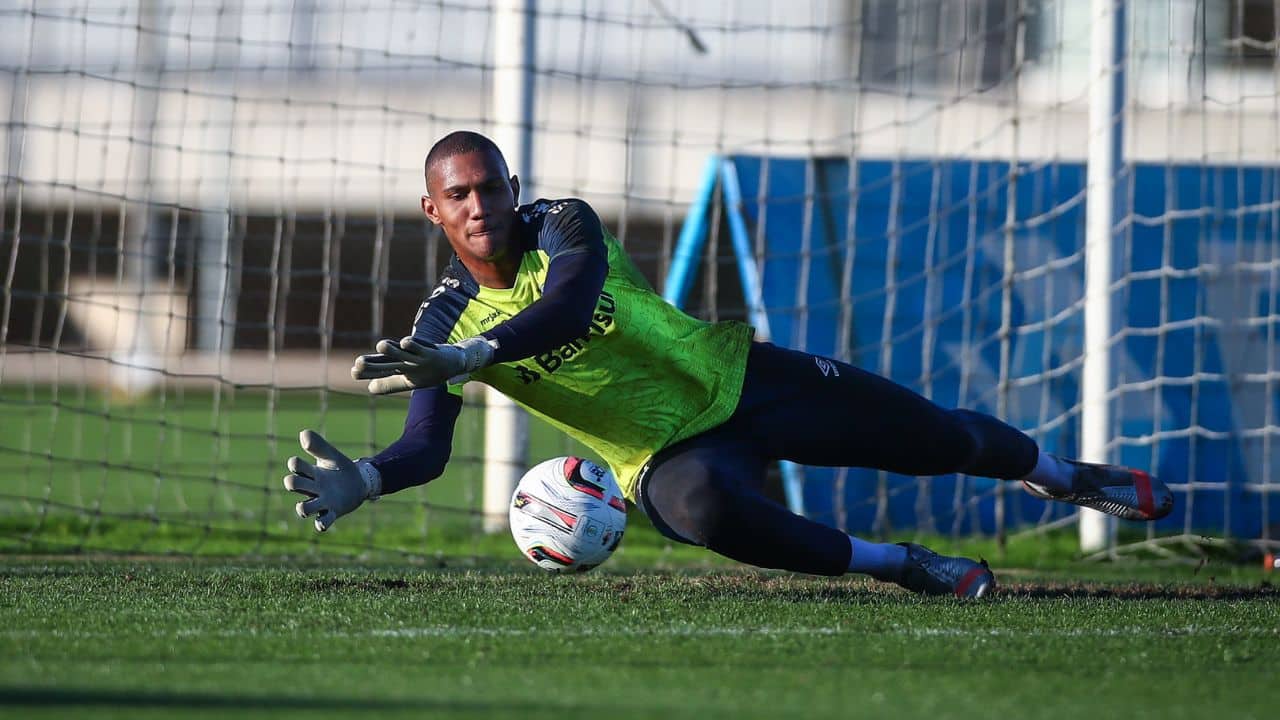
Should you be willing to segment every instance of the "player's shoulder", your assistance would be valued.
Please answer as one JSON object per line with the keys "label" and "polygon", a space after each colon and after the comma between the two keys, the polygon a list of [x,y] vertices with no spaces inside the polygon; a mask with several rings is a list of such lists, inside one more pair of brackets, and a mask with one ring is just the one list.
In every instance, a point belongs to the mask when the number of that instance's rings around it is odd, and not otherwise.
{"label": "player's shoulder", "polygon": [[421,304],[414,321],[414,335],[435,342],[445,342],[442,338],[446,338],[465,310],[471,300],[477,296],[479,288],[478,284],[455,255],[445,268],[436,284]]}
{"label": "player's shoulder", "polygon": [[468,300],[477,296],[479,285],[456,254],[451,256],[429,296],[428,300],[441,297]]}
{"label": "player's shoulder", "polygon": [[540,199],[518,207],[517,212],[524,223],[529,225],[540,226],[549,220],[565,219],[580,216],[597,217],[595,211],[585,200],[570,197],[558,199]]}
{"label": "player's shoulder", "polygon": [[604,229],[599,217],[586,201],[576,198],[564,198],[553,200],[542,199],[521,207],[517,211],[525,227],[525,251],[540,250],[546,252],[550,257],[581,252],[605,252],[603,241]]}

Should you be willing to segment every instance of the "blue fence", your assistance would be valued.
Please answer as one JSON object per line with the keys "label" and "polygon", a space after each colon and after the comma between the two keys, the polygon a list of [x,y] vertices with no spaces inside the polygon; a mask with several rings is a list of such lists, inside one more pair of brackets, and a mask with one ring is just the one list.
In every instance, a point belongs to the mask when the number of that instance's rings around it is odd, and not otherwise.
{"label": "blue fence", "polygon": [[[716,161],[684,232],[668,284],[668,297],[678,302],[688,287],[714,188],[724,192],[744,287],[764,305],[752,318],[780,344],[846,359],[924,393],[945,406],[964,406],[998,414],[1035,434],[1046,450],[1077,455],[1083,330],[1084,166],[1019,164],[985,161],[895,161],[739,156]],[[1116,253],[1114,386],[1115,460],[1154,471],[1180,491],[1175,512],[1156,526],[1160,532],[1189,530],[1261,538],[1266,526],[1280,523],[1279,445],[1271,433],[1280,418],[1280,383],[1267,380],[1280,369],[1276,338],[1280,334],[1277,172],[1272,168],[1136,166],[1119,182]],[[1003,502],[1007,527],[1045,521],[1071,512],[1015,491],[998,498],[989,479],[949,476],[926,481],[867,470],[788,469],[791,504],[815,519],[863,532],[910,528],[947,532],[994,532],[997,502]],[[1008,363],[1003,400],[999,384],[1002,362]],[[1013,330],[1004,341],[1001,329],[1005,312]],[[763,261],[746,249],[764,248]]]}

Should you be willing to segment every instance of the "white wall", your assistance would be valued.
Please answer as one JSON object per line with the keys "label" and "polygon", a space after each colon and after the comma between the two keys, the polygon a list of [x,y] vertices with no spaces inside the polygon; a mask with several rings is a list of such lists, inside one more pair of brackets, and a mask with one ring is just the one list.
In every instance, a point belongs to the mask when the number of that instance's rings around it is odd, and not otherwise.
{"label": "white wall", "polygon": [[[12,116],[0,144],[10,176],[21,179],[24,204],[66,206],[119,205],[124,197],[199,207],[226,190],[232,207],[274,213],[282,208],[414,212],[421,189],[421,158],[434,139],[451,128],[489,128],[491,17],[483,1],[425,5],[390,2],[156,2],[152,19],[164,64],[158,76],[140,70],[137,2],[76,3],[59,0],[0,10],[0,33],[28,41],[0,44],[0,110]],[[709,52],[698,54],[682,29],[641,0],[588,4],[542,1],[535,152],[539,189],[546,195],[585,195],[613,213],[627,200],[629,211],[661,213],[687,204],[707,153],[730,151],[930,156],[949,155],[1081,160],[1084,150],[1088,3],[1046,2],[1033,18],[1049,25],[1055,39],[1044,55],[1019,70],[1018,82],[985,94],[938,98],[920,87],[909,97],[859,89],[850,57],[857,15],[843,2],[665,3],[675,18],[693,28]],[[1196,84],[1187,81],[1194,54],[1188,28],[1196,20],[1192,0],[1134,3],[1127,157],[1155,162],[1274,163],[1280,160],[1280,92],[1272,69],[1212,66]],[[132,119],[138,93],[159,93],[154,123]],[[138,150],[150,146],[150,169],[137,167]]]}

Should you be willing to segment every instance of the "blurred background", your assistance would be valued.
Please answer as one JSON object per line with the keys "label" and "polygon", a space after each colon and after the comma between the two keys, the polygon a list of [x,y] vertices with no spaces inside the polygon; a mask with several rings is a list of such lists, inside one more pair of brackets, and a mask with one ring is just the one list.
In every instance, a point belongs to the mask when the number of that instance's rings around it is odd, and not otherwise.
{"label": "blurred background", "polygon": [[[1275,546],[1280,503],[1272,460],[1280,401],[1277,161],[1280,157],[1276,3],[1271,0],[1069,0],[523,1],[0,0],[0,156],[4,171],[0,221],[0,549],[22,552],[293,553],[382,551],[428,556],[451,542],[476,544],[485,530],[481,466],[496,453],[515,470],[555,454],[585,452],[534,421],[514,455],[485,446],[485,395],[471,391],[449,474],[424,490],[402,493],[342,521],[340,535],[316,541],[277,485],[301,427],[318,427],[352,455],[372,454],[399,435],[404,400],[370,400],[347,373],[354,355],[406,330],[447,257],[447,243],[418,211],[424,153],[446,131],[474,128],[499,140],[529,199],[574,196],[589,200],[659,291],[700,318],[749,320],[774,341],[854,362],[905,383],[946,405],[976,407],[1009,419],[1056,452],[1151,468],[1179,492],[1178,511],[1156,527],[1105,527],[1082,547],[1110,554],[1131,546],[1182,557],[1226,544]],[[882,536],[1073,532],[1081,518],[979,478],[906,479],[881,473],[781,467],[779,494],[792,508],[842,528]]]}

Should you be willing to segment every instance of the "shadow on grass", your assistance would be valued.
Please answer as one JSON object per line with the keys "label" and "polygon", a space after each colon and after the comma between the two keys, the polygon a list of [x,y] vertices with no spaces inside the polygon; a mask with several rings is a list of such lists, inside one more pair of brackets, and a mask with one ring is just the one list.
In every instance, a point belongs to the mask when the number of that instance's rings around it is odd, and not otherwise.
{"label": "shadow on grass", "polygon": [[[618,603],[663,598],[676,591],[689,601],[731,600],[782,603],[843,602],[891,602],[914,595],[894,585],[854,575],[837,578],[821,578],[744,569],[737,572],[718,569],[702,574],[652,572],[640,575],[550,576],[533,571],[472,578],[489,592],[559,592],[566,588],[584,597],[599,595]],[[1011,600],[1026,599],[1107,599],[1132,601],[1163,600],[1280,601],[1280,588],[1266,581],[1253,585],[1219,584],[1207,579],[1197,583],[1179,582],[1010,581],[997,584],[995,597]],[[429,573],[412,576],[374,577],[309,577],[302,582],[307,592],[439,592],[458,591],[457,576]],[[498,585],[484,585],[486,580],[501,580]],[[451,578],[449,586],[439,584]]]}
{"label": "shadow on grass", "polygon": [[1201,584],[1171,584],[1137,583],[1117,585],[1113,584],[1073,583],[1035,583],[1015,582],[1000,584],[997,589],[997,596],[1007,598],[1051,599],[1062,598],[1076,599],[1087,598],[1130,600],[1220,600],[1227,601],[1250,600],[1280,600],[1280,589],[1266,582],[1256,586]]}
{"label": "shadow on grass", "polygon": [[122,690],[75,688],[40,688],[0,687],[0,707],[84,707],[226,709],[251,709],[313,711],[335,711],[448,710],[508,712],[512,709],[510,703],[433,702],[429,700],[393,700],[290,696],[240,696],[192,692],[157,693]]}

